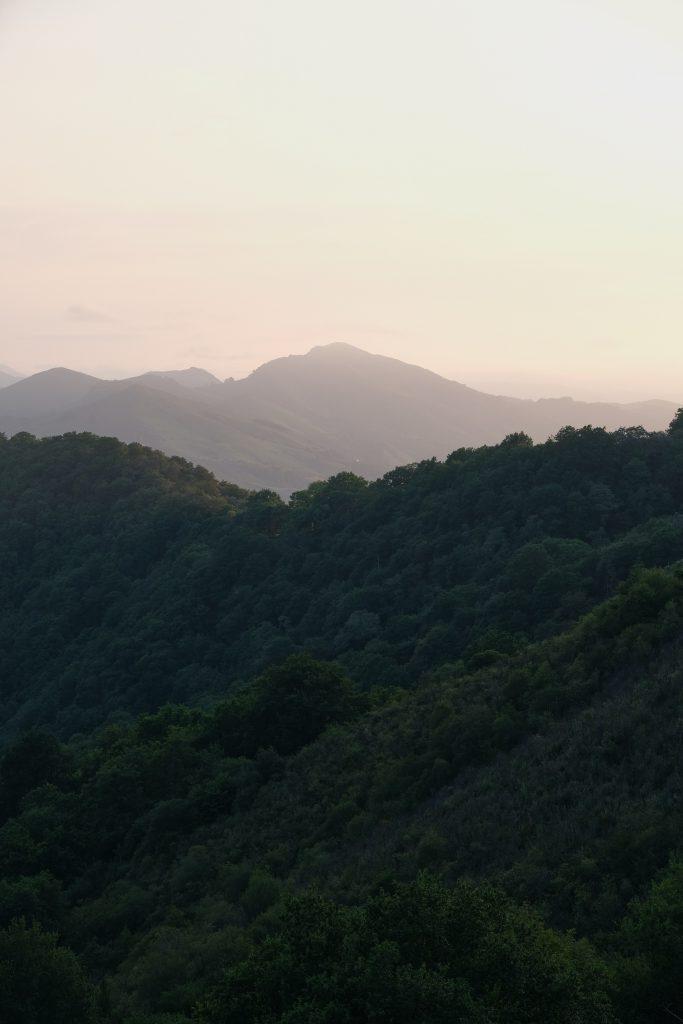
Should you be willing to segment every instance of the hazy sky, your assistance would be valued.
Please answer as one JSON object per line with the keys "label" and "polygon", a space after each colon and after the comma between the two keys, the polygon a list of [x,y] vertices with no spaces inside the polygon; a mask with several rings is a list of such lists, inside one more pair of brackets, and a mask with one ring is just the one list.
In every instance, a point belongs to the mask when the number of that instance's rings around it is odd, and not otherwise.
{"label": "hazy sky", "polygon": [[0,0],[0,360],[26,372],[59,363],[106,375],[198,363],[222,375],[240,376],[267,359],[337,339],[422,364],[470,384],[515,394],[683,398],[683,2],[677,0],[95,0]]}

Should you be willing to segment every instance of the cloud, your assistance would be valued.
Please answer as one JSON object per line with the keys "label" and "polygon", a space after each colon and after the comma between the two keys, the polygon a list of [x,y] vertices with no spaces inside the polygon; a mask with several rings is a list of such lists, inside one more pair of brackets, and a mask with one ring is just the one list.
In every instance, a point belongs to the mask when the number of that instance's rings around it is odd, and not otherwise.
{"label": "cloud", "polygon": [[66,319],[72,322],[81,323],[108,323],[110,324],[115,322],[110,316],[94,309],[80,305],[70,305],[65,312]]}

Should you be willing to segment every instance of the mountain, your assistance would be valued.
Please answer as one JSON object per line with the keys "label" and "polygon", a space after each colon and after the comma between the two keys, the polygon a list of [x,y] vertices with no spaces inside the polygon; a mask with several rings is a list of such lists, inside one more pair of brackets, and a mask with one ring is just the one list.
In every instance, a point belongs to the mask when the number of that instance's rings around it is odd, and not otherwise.
{"label": "mountain", "polygon": [[22,375],[18,373],[10,367],[5,365],[0,365],[0,389],[7,387],[22,379]]}
{"label": "mountain", "polygon": [[4,389],[1,397],[0,416],[11,424],[12,418],[33,419],[37,420],[77,408],[84,401],[106,391],[107,384],[95,377],[60,367],[37,373],[21,380]]}
{"label": "mountain", "polygon": [[267,363],[242,381],[226,381],[222,388],[227,404],[246,415],[249,410],[276,419],[295,413],[298,425],[320,429],[341,452],[345,466],[371,479],[394,466],[432,457],[444,457],[455,448],[499,442],[508,433],[523,431],[540,442],[565,425],[579,426],[589,424],[615,429],[620,426],[641,425],[649,429],[665,429],[676,411],[673,403],[638,403],[626,405],[580,403],[569,399],[527,401],[484,394],[419,367],[390,358],[373,355],[346,344],[338,343],[314,348],[306,356],[290,356]]}
{"label": "mountain", "polygon": [[168,378],[182,384],[183,386],[195,389],[205,388],[213,384],[219,384],[221,380],[202,368],[195,367],[191,367],[183,370],[159,371],[153,371],[143,376],[159,376]]}
{"label": "mountain", "polygon": [[42,436],[84,430],[150,445],[206,466],[220,477],[252,489],[271,488],[285,495],[339,471],[350,470],[373,479],[395,466],[446,455],[457,447],[496,443],[509,433],[523,431],[540,442],[564,426],[599,425],[612,429],[640,424],[649,430],[663,430],[677,411],[672,403],[647,402],[625,405],[576,402],[568,398],[528,401],[484,394],[416,366],[368,353],[343,343],[313,348],[308,354],[270,361],[243,380],[221,382],[198,368],[175,372],[146,374],[129,380],[109,382],[64,370],[51,370],[4,389],[0,395],[0,429],[9,435],[23,430]]}
{"label": "mountain", "polygon": [[0,441],[0,730],[0,1011],[4,1020],[31,1021],[25,1006],[50,1007],[51,1019],[96,1024],[314,1024],[318,1022],[524,1024],[658,1024],[681,1015],[680,962],[683,922],[680,775],[683,628],[683,412],[666,433],[570,427],[541,445],[517,434],[494,446],[456,449],[446,460],[396,468],[374,484],[346,472],[283,500],[219,482],[206,470],[142,447],[85,434],[39,440],[25,434]]}
{"label": "mountain", "polygon": [[[198,378],[193,372],[187,385],[183,370],[176,374],[152,373],[120,381],[105,381],[61,368],[40,373],[4,390],[0,399],[0,430],[11,435],[25,430],[44,437],[74,431],[86,431],[152,446],[213,468],[221,478],[241,481],[244,486],[256,489],[269,486],[283,493],[346,467],[345,457],[331,446],[329,438],[319,429],[284,411],[275,419],[233,411],[232,402],[225,402],[221,384],[212,379],[204,387],[197,384]],[[217,389],[218,401],[212,396]]]}

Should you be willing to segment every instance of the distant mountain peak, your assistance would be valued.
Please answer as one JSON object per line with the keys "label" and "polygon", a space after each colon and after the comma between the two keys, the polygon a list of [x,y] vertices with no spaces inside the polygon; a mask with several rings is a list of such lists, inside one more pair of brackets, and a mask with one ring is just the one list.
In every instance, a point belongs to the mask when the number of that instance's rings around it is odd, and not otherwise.
{"label": "distant mountain peak", "polygon": [[366,358],[372,358],[373,354],[365,350],[346,342],[332,342],[321,345],[317,345],[311,348],[304,358],[323,356],[348,356]]}
{"label": "distant mountain peak", "polygon": [[92,379],[99,379],[90,374],[89,374],[63,366],[57,366],[41,371],[46,374],[75,377],[89,377]]}
{"label": "distant mountain peak", "polygon": [[49,382],[53,383],[60,382],[74,382],[79,381],[84,382],[101,383],[100,379],[91,375],[63,366],[55,366],[38,372],[29,377],[24,378],[16,382],[24,388],[33,387],[36,383]]}
{"label": "distant mountain peak", "polygon": [[309,366],[313,363],[326,363],[343,361],[348,363],[379,358],[364,350],[344,342],[334,342],[326,344],[313,346],[307,353],[292,353],[286,356],[277,357],[260,365],[248,377],[275,374],[279,373],[283,368],[303,367]]}
{"label": "distant mountain peak", "polygon": [[248,376],[244,381],[290,381],[313,374],[322,380],[340,382],[340,374],[357,379],[368,373],[377,382],[383,377],[387,382],[397,375],[435,381],[455,387],[465,387],[456,382],[450,381],[436,373],[414,364],[406,363],[398,358],[370,352],[345,342],[334,342],[315,346],[304,354],[292,354],[271,360],[261,365]]}
{"label": "distant mountain peak", "polygon": [[377,353],[373,353],[346,342],[333,342],[323,345],[314,346],[305,356],[297,357],[303,361],[330,362],[342,363],[350,366],[367,365],[372,365],[376,371],[381,369],[388,370],[397,370],[402,373],[416,374],[451,383],[458,383],[449,380],[438,373],[416,364],[407,362],[394,356],[389,356]]}
{"label": "distant mountain peak", "polygon": [[152,371],[142,376],[159,376],[168,378],[178,383],[190,388],[201,388],[216,383],[220,383],[219,379],[205,369],[196,366],[192,366],[187,368],[178,370],[158,370]]}

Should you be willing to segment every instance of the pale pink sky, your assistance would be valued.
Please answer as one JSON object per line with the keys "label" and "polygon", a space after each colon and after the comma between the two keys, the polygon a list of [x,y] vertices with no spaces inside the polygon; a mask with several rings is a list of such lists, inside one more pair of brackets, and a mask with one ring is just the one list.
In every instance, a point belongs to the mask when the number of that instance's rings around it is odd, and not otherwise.
{"label": "pale pink sky", "polygon": [[683,4],[676,0],[244,0],[0,0],[0,360],[26,373],[60,363],[107,376],[197,363],[223,376],[240,376],[267,359],[338,339],[429,367],[472,385],[520,395],[561,394],[605,398],[664,397],[683,401],[683,139]]}

